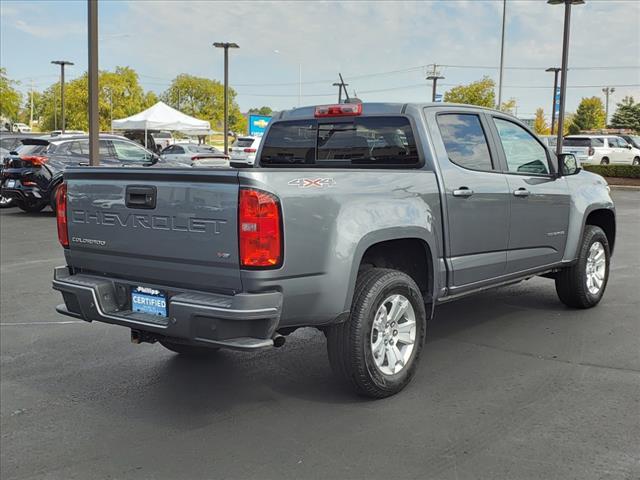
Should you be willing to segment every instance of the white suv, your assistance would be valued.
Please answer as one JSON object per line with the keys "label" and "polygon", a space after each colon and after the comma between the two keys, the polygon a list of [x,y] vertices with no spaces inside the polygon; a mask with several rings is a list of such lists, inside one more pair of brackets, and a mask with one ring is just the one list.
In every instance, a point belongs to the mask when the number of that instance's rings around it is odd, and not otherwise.
{"label": "white suv", "polygon": [[257,151],[262,137],[246,136],[238,137],[229,150],[230,158],[230,162],[246,163],[250,165],[254,165]]}
{"label": "white suv", "polygon": [[589,164],[601,164],[605,165],[613,163],[640,165],[640,149],[635,148],[621,137],[610,135],[572,135],[564,138],[563,143],[563,153],[570,153],[574,154],[580,163]]}

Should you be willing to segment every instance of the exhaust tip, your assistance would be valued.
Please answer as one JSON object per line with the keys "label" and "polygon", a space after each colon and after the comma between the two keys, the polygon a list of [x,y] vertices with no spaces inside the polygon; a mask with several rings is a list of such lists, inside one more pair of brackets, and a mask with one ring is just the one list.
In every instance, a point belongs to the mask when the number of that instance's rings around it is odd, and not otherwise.
{"label": "exhaust tip", "polygon": [[273,338],[273,343],[274,347],[278,348],[283,346],[284,345],[286,341],[286,337],[285,337],[281,335],[275,335]]}

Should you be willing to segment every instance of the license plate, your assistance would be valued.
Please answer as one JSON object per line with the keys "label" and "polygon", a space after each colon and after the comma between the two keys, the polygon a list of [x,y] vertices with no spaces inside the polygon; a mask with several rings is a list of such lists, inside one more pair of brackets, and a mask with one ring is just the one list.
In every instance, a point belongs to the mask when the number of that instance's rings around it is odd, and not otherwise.
{"label": "license plate", "polygon": [[132,297],[132,311],[153,315],[167,317],[167,306],[166,295],[164,292],[151,288],[138,286],[134,288],[131,293]]}
{"label": "license plate", "polygon": [[16,184],[16,181],[12,179],[8,180],[7,180],[6,184],[6,188],[14,188]]}

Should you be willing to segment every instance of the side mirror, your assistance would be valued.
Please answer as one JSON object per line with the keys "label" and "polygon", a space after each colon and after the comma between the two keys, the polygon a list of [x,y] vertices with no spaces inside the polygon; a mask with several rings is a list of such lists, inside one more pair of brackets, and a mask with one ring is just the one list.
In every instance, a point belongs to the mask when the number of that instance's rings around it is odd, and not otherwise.
{"label": "side mirror", "polygon": [[565,176],[573,175],[577,174],[580,170],[577,160],[574,154],[568,153],[563,153],[559,155],[559,163],[562,175]]}
{"label": "side mirror", "polygon": [[628,149],[632,149],[632,145],[631,144],[627,144],[626,147]]}

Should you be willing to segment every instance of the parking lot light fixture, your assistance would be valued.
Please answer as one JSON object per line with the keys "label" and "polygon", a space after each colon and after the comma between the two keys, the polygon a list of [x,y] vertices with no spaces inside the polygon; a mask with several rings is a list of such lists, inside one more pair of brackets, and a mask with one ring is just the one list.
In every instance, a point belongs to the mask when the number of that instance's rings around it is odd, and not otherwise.
{"label": "parking lot light fixture", "polygon": [[228,52],[229,48],[239,48],[238,44],[231,42],[214,42],[213,45],[216,48],[220,48],[224,49],[224,120],[223,124],[224,132],[223,130],[224,142],[224,153],[228,155],[228,89]]}
{"label": "parking lot light fixture", "polygon": [[563,35],[562,57],[560,95],[560,105],[558,119],[557,141],[556,152],[558,156],[562,153],[562,147],[566,94],[567,78],[568,56],[568,52],[570,33],[570,18],[572,5],[585,4],[584,0],[547,0],[548,4],[552,5],[565,4],[565,9]]}
{"label": "parking lot light fixture", "polygon": [[544,70],[547,72],[553,72],[554,74],[553,100],[552,105],[552,112],[551,135],[553,135],[555,131],[556,115],[556,105],[557,101],[556,98],[556,94],[558,87],[558,76],[561,69],[558,67],[551,67]]}
{"label": "parking lot light fixture", "polygon": [[64,94],[65,82],[65,65],[75,65],[72,62],[64,60],[58,60],[50,62],[60,66],[60,77],[61,93],[60,97],[61,101],[61,129],[62,133],[65,133],[65,98]]}

